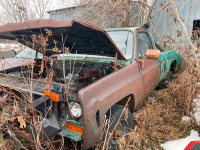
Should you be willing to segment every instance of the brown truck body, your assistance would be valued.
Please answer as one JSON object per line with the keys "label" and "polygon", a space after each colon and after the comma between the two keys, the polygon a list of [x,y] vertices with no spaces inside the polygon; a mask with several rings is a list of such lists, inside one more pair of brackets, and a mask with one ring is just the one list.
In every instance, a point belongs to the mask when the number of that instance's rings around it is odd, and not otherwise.
{"label": "brown truck body", "polygon": [[[76,94],[77,96],[74,97],[75,101],[80,103],[82,113],[78,121],[79,126],[83,129],[83,135],[79,134],[74,135],[74,133],[63,127],[62,132],[66,136],[74,140],[77,136],[81,138],[77,138],[83,141],[83,148],[86,149],[95,145],[99,140],[105,117],[104,117],[110,108],[116,104],[125,105],[129,99],[128,108],[133,112],[139,108],[145,99],[163,79],[165,79],[172,67],[177,69],[181,62],[179,54],[175,50],[170,52],[162,53],[159,59],[146,59],[145,53],[141,58],[138,46],[142,39],[139,39],[139,33],[145,34],[150,42],[152,51],[156,48],[153,40],[152,40],[148,30],[141,28],[121,28],[117,30],[109,29],[107,34],[106,30],[81,22],[73,20],[60,20],[62,21],[48,19],[48,20],[31,21],[27,22],[14,24],[10,24],[0,27],[0,37],[8,39],[16,40],[30,47],[33,34],[44,34],[45,29],[52,31],[52,36],[49,37],[47,49],[53,49],[56,44],[52,44],[55,39],[61,39],[61,34],[68,34],[67,41],[65,46],[70,48],[73,55],[80,54],[79,59],[72,55],[67,56],[63,55],[55,55],[48,58],[53,59],[57,58],[58,62],[55,66],[55,73],[60,79],[62,74],[58,68],[63,68],[62,60],[67,61],[66,65],[66,71],[70,70],[68,66],[73,60],[78,62],[80,64],[74,63],[75,69],[77,65],[80,69],[81,63],[83,67],[82,70],[84,74],[78,74],[79,78],[77,85],[79,85],[80,78],[86,82],[92,81],[91,83],[81,84],[81,87]],[[125,46],[127,49],[127,43],[129,34],[133,37],[131,50],[131,58],[126,58],[122,53],[115,40],[108,33],[116,32],[117,31],[127,32],[127,38],[125,41]],[[7,76],[3,74],[0,75],[0,80],[8,79],[15,86],[8,86],[14,90],[18,89],[27,92],[30,90],[24,84],[20,85],[23,82],[22,79],[17,79],[11,75]],[[37,83],[36,90],[32,92],[36,95],[44,96],[44,90],[48,90],[48,84],[45,82],[40,80],[33,80]],[[60,100],[59,104],[66,101],[70,101],[69,96],[65,96]],[[65,84],[54,82],[55,86],[65,86]],[[59,123],[63,121],[60,116],[56,116]],[[55,52],[50,51],[49,55],[55,54]],[[99,115],[99,123],[97,123],[97,115]],[[6,87],[6,85],[2,82],[1,86]],[[105,71],[110,72],[103,75],[104,70]],[[0,66],[4,69],[8,68],[5,66]],[[24,38],[25,37],[29,42],[25,41]],[[77,125],[77,120],[73,122]],[[33,100],[37,103],[38,99]],[[16,68],[8,67],[10,69],[14,69]],[[89,67],[92,63],[93,67]],[[144,38],[144,43],[147,41]],[[56,104],[57,107],[61,106]],[[77,43],[74,46],[73,43]],[[48,100],[44,100],[45,103]],[[63,120],[67,122],[69,120]]]}

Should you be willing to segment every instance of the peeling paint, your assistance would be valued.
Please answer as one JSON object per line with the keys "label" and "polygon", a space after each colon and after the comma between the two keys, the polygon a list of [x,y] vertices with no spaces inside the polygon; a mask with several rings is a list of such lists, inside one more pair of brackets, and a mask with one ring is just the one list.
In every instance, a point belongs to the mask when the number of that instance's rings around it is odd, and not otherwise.
{"label": "peeling paint", "polygon": [[168,73],[170,70],[172,62],[176,61],[176,65],[180,65],[181,63],[181,59],[180,55],[179,55],[177,50],[173,50],[169,51],[166,52],[162,53],[161,54],[161,55],[158,61],[159,65],[160,63],[161,68],[160,81],[167,77]]}

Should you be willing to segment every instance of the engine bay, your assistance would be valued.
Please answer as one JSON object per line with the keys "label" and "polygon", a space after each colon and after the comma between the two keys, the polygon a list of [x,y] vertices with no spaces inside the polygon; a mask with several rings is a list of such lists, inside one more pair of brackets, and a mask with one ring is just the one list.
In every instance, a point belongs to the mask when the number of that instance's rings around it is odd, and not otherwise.
{"label": "engine bay", "polygon": [[[42,64],[38,65],[38,63],[32,68],[29,66],[17,68],[13,69],[8,72],[6,72],[10,75],[12,75],[22,77],[37,79],[41,81],[45,81],[47,82],[49,81],[63,84],[64,85],[66,86],[62,88],[65,89],[64,93],[70,97],[77,97],[78,91],[83,88],[100,79],[104,77],[113,72],[114,72],[114,66],[112,62],[110,63],[96,62],[78,61],[64,60],[66,61],[60,60],[58,60],[54,59],[52,63],[52,61],[48,61],[48,62],[44,68],[42,73],[40,73],[42,69]],[[52,75],[51,79],[50,80],[49,76]]]}

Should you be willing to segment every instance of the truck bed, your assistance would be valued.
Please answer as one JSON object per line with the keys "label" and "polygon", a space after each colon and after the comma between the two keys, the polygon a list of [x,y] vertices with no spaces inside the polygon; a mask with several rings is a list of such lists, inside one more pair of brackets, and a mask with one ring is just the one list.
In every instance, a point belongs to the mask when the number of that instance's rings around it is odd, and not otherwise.
{"label": "truck bed", "polygon": [[[22,77],[11,75],[0,73],[0,86],[7,87],[12,88],[10,89],[22,90],[22,91],[30,93],[31,89],[31,82],[32,84],[32,93],[38,95],[44,95],[44,91],[49,89],[50,84],[49,81],[45,81],[45,79],[31,79],[27,77]],[[52,86],[55,85],[65,86],[64,85],[64,84],[53,82],[52,81]]]}

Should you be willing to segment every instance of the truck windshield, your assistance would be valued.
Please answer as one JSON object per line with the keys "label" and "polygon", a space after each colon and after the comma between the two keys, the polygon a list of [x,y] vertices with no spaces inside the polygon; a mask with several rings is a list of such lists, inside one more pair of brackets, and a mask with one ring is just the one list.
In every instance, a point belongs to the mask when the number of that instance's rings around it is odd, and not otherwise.
{"label": "truck windshield", "polygon": [[107,31],[110,36],[115,43],[119,49],[124,55],[127,58],[125,59],[130,59],[132,58],[133,50],[133,36],[132,32],[128,31]]}

